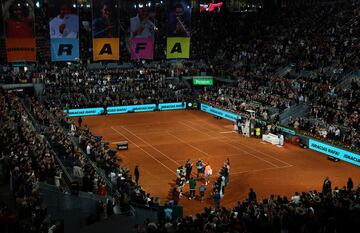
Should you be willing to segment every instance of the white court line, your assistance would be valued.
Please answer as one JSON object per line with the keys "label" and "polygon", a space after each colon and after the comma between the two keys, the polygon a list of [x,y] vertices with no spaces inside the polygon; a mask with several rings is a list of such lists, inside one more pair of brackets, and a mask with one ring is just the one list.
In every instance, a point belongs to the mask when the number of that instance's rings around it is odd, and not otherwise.
{"label": "white court line", "polygon": [[[122,127],[123,126],[131,127],[132,126],[139,126],[146,125],[144,126],[151,125],[166,124],[171,124],[173,125],[175,121],[150,121],[152,122],[144,123],[139,123],[133,124],[125,123],[117,125],[118,126]],[[195,120],[192,120],[196,122],[197,121],[202,121],[199,119]]]}
{"label": "white court line", "polygon": [[[268,157],[278,161],[288,166],[292,166],[294,165],[290,164],[289,163],[275,157],[269,154],[258,150],[248,146],[243,143],[239,143],[239,141],[234,139],[226,138],[233,142],[237,142],[238,144],[247,148],[256,152],[264,155]],[[266,145],[272,145],[271,143],[267,143],[265,142]]]}
{"label": "white court line", "polygon": [[[181,160],[176,160],[181,163],[184,162],[188,161],[188,159],[185,159]],[[200,157],[196,159],[198,159],[205,160],[209,157]]]}
{"label": "white court line", "polygon": [[152,145],[150,144],[146,141],[141,138],[126,128],[122,126],[120,127],[122,128],[139,139],[149,146],[153,148],[153,149],[157,151],[165,157],[171,161],[178,165],[182,165],[181,164],[169,157],[165,154],[156,148]]}
{"label": "white court line", "polygon": [[120,141],[116,142],[112,142],[109,144],[114,144],[123,143],[125,141]]}
{"label": "white court line", "polygon": [[[282,163],[287,165],[288,166],[293,166],[293,165],[286,162],[275,157],[270,155],[271,154],[265,153],[263,152],[255,149],[246,145],[247,144],[241,143],[238,141],[227,137],[225,138],[232,140],[230,141],[235,141],[242,146],[243,146],[258,153],[262,154],[268,157],[278,161]],[[199,126],[210,131],[215,132],[216,132],[215,130],[211,130],[210,128],[210,130],[201,126]],[[186,121],[190,123],[192,122],[188,121]]]}
{"label": "white court line", "polygon": [[247,151],[233,145],[227,142],[220,139],[216,138],[213,136],[209,134],[205,133],[200,130],[183,123],[184,122],[179,122],[182,124],[186,126],[187,127],[192,128],[192,129],[197,131],[203,134],[215,139],[219,141],[221,141],[227,144],[236,149],[244,152],[256,158],[273,166],[274,167],[278,167],[278,166],[270,162]]}
{"label": "white court line", "polygon": [[176,172],[175,172],[160,161],[154,157],[149,153],[139,146],[134,142],[132,141],[123,134],[111,126],[110,128],[116,132],[120,135],[127,139],[128,141],[132,143],[138,148],[142,150],[143,152],[156,161],[172,173],[176,175],[177,175]]}
{"label": "white court line", "polygon": [[293,167],[293,165],[285,165],[287,166],[277,167],[273,167],[269,168],[259,169],[244,171],[233,172],[230,174],[235,175],[247,173],[258,172],[262,171],[275,170],[280,169]]}
{"label": "white court line", "polygon": [[[143,130],[138,132],[134,132],[135,130],[132,131],[138,135],[144,135],[148,134],[146,135],[153,134],[163,134],[161,133],[166,134],[168,132],[188,132],[191,130],[187,129],[182,129],[170,130],[170,131],[165,129],[163,130],[151,130],[147,129],[147,131]],[[121,125],[120,127],[122,127]],[[137,129],[136,131],[138,131]]]}
{"label": "white court line", "polygon": [[225,134],[234,133],[234,131],[225,131],[221,132],[218,133],[222,134]]}
{"label": "white court line", "polygon": [[205,157],[213,157],[213,156],[204,151],[203,151],[200,149],[192,145],[187,142],[176,136],[170,132],[167,132],[168,134],[174,137],[178,140],[193,148],[198,151],[208,156]]}

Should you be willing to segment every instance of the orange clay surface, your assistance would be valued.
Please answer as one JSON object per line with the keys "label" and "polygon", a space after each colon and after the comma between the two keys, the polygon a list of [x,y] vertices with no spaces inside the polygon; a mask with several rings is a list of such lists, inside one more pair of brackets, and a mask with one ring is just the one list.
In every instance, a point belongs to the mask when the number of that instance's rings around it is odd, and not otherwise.
{"label": "orange clay surface", "polygon": [[[223,119],[219,120],[215,119],[209,114],[195,110],[179,110],[175,111],[138,113],[89,117],[83,117],[83,125],[87,125],[95,135],[103,136],[103,140],[107,141],[115,148],[117,142],[124,140],[129,141],[129,150],[117,152],[117,156],[122,159],[119,165],[131,168],[131,174],[135,166],[139,164],[140,174],[140,185],[154,197],[159,197],[162,205],[168,200],[170,190],[175,184],[177,166],[184,165],[188,158],[193,162],[193,175],[196,171],[195,163],[199,158],[210,164],[213,170],[213,176],[210,183],[207,187],[205,201],[191,200],[186,199],[189,184],[185,184],[184,195],[180,200],[180,204],[184,207],[184,215],[193,214],[201,211],[204,207],[213,205],[210,195],[214,181],[226,158],[230,158],[230,181],[225,190],[225,195],[220,204],[227,207],[233,207],[238,200],[244,200],[247,196],[250,186],[256,191],[258,198],[265,198],[272,194],[291,196],[296,191],[321,190],[324,178],[328,175],[332,183],[332,187],[342,188],[346,183],[348,177],[353,177],[354,187],[359,186],[360,176],[360,168],[345,162],[332,162],[327,160],[327,156],[308,149],[303,149],[288,143],[283,147],[279,147],[263,142],[259,139],[245,137],[233,132],[232,122]],[[198,195],[199,179],[196,192]]]}

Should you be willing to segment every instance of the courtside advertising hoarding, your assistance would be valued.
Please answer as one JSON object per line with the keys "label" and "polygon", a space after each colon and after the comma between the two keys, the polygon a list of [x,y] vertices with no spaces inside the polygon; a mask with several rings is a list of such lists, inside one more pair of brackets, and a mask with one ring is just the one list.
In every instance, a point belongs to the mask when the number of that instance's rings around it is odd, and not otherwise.
{"label": "courtside advertising hoarding", "polygon": [[360,155],[329,145],[312,139],[309,139],[309,148],[316,151],[339,159],[355,165],[360,166]]}
{"label": "courtside advertising hoarding", "polygon": [[281,131],[288,134],[292,135],[296,135],[296,132],[294,130],[283,127],[280,127]]}
{"label": "courtside advertising hoarding", "polygon": [[[121,106],[107,107],[106,110],[107,114],[119,114],[133,112],[149,112],[154,111],[158,108],[160,111],[175,110],[186,109],[187,103],[188,102],[176,102],[172,103],[159,103],[157,108],[156,104],[133,105],[127,106]],[[64,111],[69,117],[84,116],[91,116],[100,115],[104,114],[104,108],[98,107],[100,108],[92,108],[76,109],[72,109],[64,110]]]}
{"label": "courtside advertising hoarding", "polygon": [[213,86],[213,78],[211,77],[193,77],[193,85],[202,85]]}
{"label": "courtside advertising hoarding", "polygon": [[213,115],[218,116],[225,119],[235,122],[239,119],[241,119],[241,116],[238,115],[230,112],[219,109],[203,103],[201,103],[201,110],[205,112],[209,113]]}
{"label": "courtside advertising hoarding", "polygon": [[161,111],[171,110],[175,110],[186,109],[187,103],[185,102],[177,102],[173,103],[159,103],[158,105],[158,109]]}
{"label": "courtside advertising hoarding", "polygon": [[143,105],[138,105],[126,106],[122,106],[108,107],[107,110],[107,114],[118,114],[132,112],[146,112],[155,111],[156,109],[156,104],[145,104]]}
{"label": "courtside advertising hoarding", "polygon": [[104,108],[86,108],[82,109],[72,109],[64,110],[64,111],[69,117],[84,116],[91,116],[100,115],[104,113]]}

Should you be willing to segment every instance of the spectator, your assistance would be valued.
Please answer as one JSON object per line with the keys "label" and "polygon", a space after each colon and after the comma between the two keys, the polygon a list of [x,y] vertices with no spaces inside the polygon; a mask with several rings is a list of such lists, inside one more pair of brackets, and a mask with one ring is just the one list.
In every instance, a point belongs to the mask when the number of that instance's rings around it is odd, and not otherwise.
{"label": "spectator", "polygon": [[204,200],[206,188],[206,185],[203,183],[202,183],[199,188],[200,200],[202,203]]}
{"label": "spectator", "polygon": [[219,209],[220,207],[220,203],[221,197],[219,192],[218,191],[214,191],[216,192],[213,194],[213,199],[215,207],[215,209]]}
{"label": "spectator", "polygon": [[250,191],[248,195],[248,199],[250,203],[256,203],[256,193],[252,190],[254,189],[250,188]]}
{"label": "spectator", "polygon": [[169,205],[166,205],[164,211],[165,217],[165,221],[171,222],[173,220],[172,217],[173,210],[172,209]]}
{"label": "spectator", "polygon": [[329,177],[326,177],[323,183],[323,191],[322,191],[324,194],[331,193],[331,180],[330,182]]}
{"label": "spectator", "polygon": [[189,181],[189,197],[188,199],[190,200],[194,198],[195,196],[196,185],[196,181],[192,176]]}
{"label": "spectator", "polygon": [[352,177],[349,177],[347,183],[347,191],[350,192],[352,191],[353,187],[353,182],[351,178]]}
{"label": "spectator", "polygon": [[139,170],[138,165],[136,165],[134,170],[135,182],[138,186],[138,184],[140,174]]}

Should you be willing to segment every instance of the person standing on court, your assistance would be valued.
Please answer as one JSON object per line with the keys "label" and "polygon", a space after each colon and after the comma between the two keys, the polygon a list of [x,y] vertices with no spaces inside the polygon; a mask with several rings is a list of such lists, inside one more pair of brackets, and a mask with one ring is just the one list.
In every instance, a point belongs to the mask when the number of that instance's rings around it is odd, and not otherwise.
{"label": "person standing on court", "polygon": [[78,123],[80,129],[81,128],[82,122],[82,118],[81,115],[78,119]]}
{"label": "person standing on court", "polygon": [[200,200],[202,203],[204,201],[205,191],[206,191],[206,187],[204,183],[202,183],[199,188]]}
{"label": "person standing on court", "polygon": [[138,184],[140,174],[139,170],[138,165],[136,165],[134,171],[135,181],[138,186]]}
{"label": "person standing on court", "polygon": [[353,187],[353,182],[351,178],[349,176],[347,183],[347,191],[350,192],[352,191]]}
{"label": "person standing on court", "polygon": [[203,171],[203,164],[201,159],[199,159],[196,164],[197,172],[197,177],[198,179],[200,175],[201,177],[201,173],[203,173],[202,169]]}
{"label": "person standing on court", "polygon": [[192,170],[192,166],[193,166],[190,160],[191,159],[188,159],[185,166],[186,171],[186,175],[185,178],[187,182],[190,178],[190,177]]}
{"label": "person standing on court", "polygon": [[205,181],[205,185],[206,185],[210,183],[210,178],[212,174],[212,170],[210,164],[206,164],[205,169],[204,167]]}
{"label": "person standing on court", "polygon": [[331,180],[330,182],[329,177],[326,177],[324,181],[322,190],[323,194],[331,193]]}
{"label": "person standing on court", "polygon": [[189,200],[190,200],[195,197],[195,195],[196,181],[192,176],[189,181],[189,191],[190,189]]}
{"label": "person standing on court", "polygon": [[214,194],[213,193],[213,198],[214,204],[216,209],[219,209],[220,207],[220,202],[221,198],[220,193],[216,190]]}
{"label": "person standing on court", "polygon": [[252,190],[254,189],[250,188],[250,191],[248,195],[248,199],[249,203],[256,203],[257,198],[256,197],[256,193]]}

